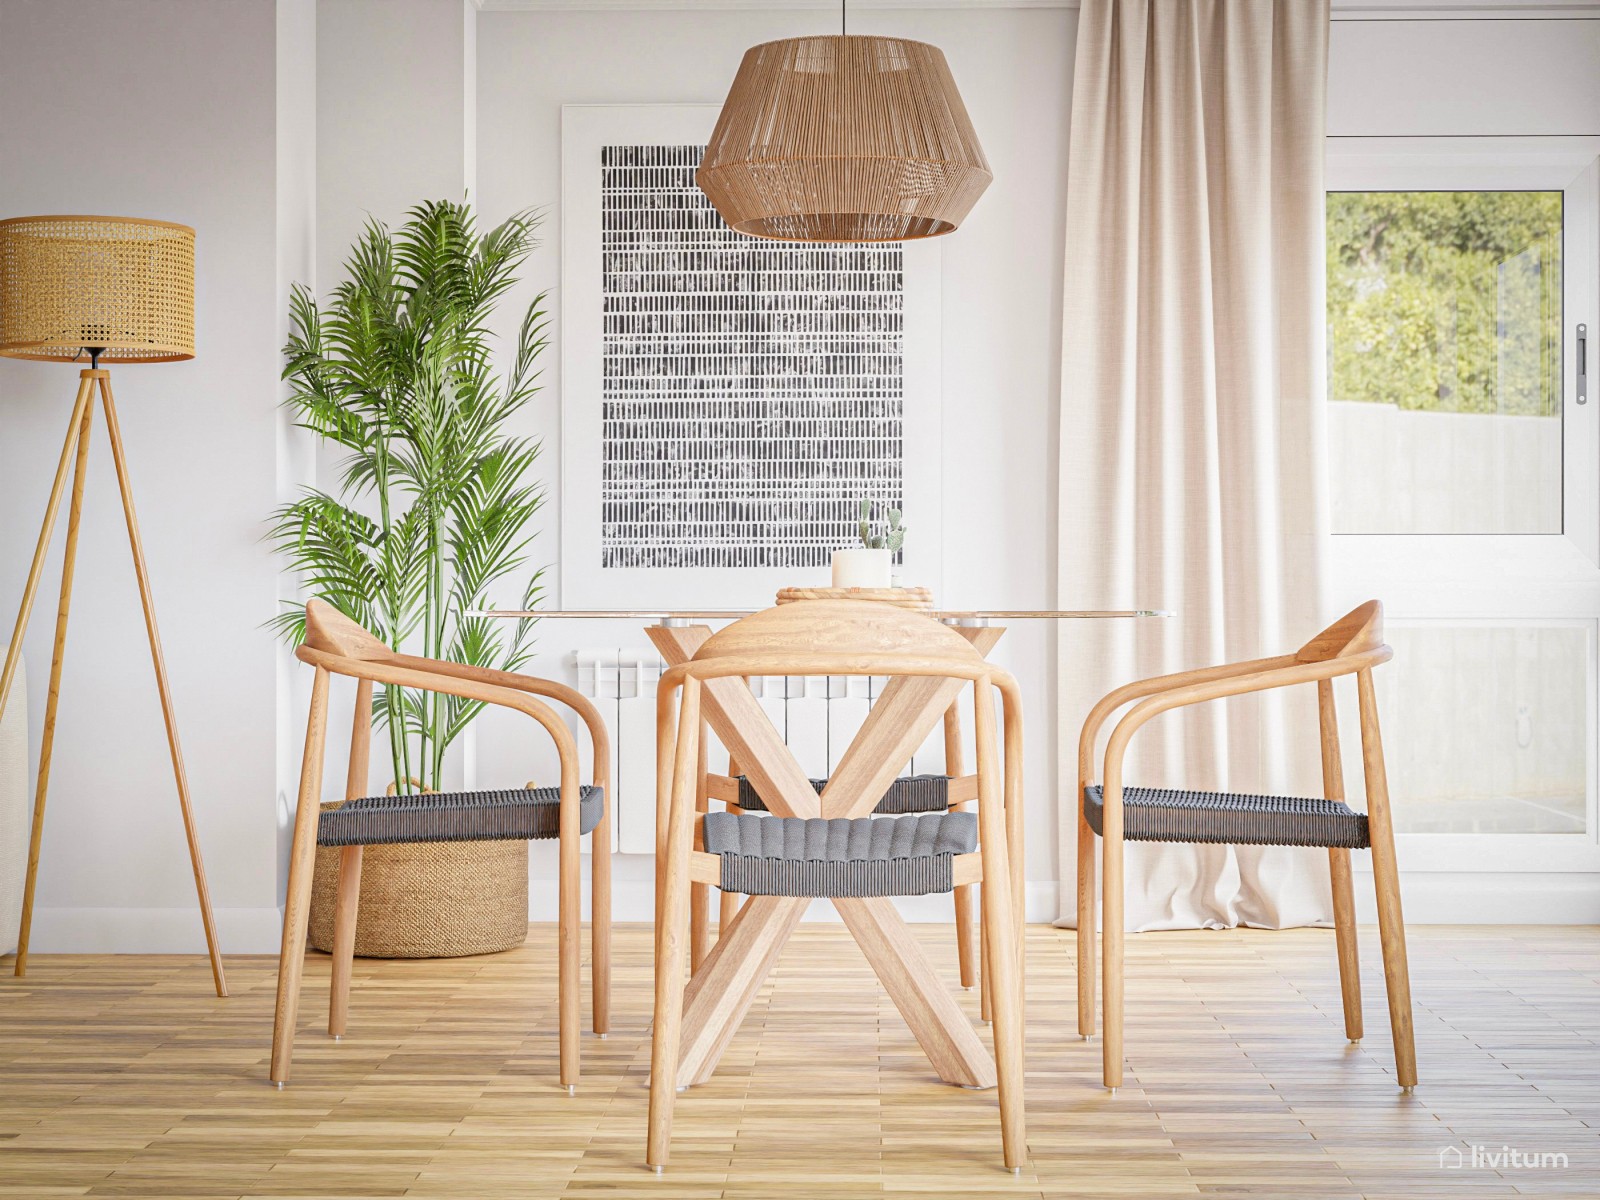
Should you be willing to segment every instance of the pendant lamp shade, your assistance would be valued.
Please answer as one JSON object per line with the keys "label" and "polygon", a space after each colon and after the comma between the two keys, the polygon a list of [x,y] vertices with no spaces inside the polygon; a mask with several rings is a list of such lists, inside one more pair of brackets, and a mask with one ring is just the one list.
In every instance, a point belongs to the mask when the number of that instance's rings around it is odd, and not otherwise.
{"label": "pendant lamp shade", "polygon": [[926,43],[878,36],[844,35],[788,39],[757,45],[746,52],[697,173],[697,183],[730,227],[760,237],[822,242],[883,242],[936,236],[956,229],[993,177],[942,51]]}
{"label": "pendant lamp shade", "polygon": [[0,221],[0,355],[55,361],[75,361],[86,348],[99,348],[107,361],[152,362],[184,360],[194,357],[194,229],[162,221],[100,216],[35,216]]}

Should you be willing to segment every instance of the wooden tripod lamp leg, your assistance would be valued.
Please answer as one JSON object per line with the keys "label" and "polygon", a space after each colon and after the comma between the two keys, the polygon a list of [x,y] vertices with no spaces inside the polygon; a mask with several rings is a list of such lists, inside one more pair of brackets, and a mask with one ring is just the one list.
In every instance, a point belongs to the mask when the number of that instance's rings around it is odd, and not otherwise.
{"label": "wooden tripod lamp leg", "polygon": [[86,378],[81,380],[32,562],[29,570],[22,600],[0,678],[0,714],[3,714],[20,657],[23,638],[29,623],[60,504],[82,427],[83,414],[93,395],[93,382]]}
{"label": "wooden tripod lamp leg", "polygon": [[122,500],[178,795],[217,995],[224,998],[228,994],[207,884],[190,802],[188,783],[175,720],[151,591],[116,412],[109,382],[109,372],[102,370],[86,373],[96,377],[101,398]]}
{"label": "wooden tripod lamp leg", "polygon": [[[92,405],[84,402],[90,388],[87,380],[80,384],[80,402],[74,409],[75,424],[68,432],[67,447],[75,448],[75,463],[56,625],[41,746],[14,973],[19,978],[25,975],[27,962],[57,713],[86,471]],[[41,553],[48,544],[62,480],[58,475],[57,493],[53,498],[39,546]],[[31,596],[25,600],[12,650],[19,651]],[[8,656],[6,677],[9,682],[15,661]],[[66,447],[61,466],[66,466]]]}

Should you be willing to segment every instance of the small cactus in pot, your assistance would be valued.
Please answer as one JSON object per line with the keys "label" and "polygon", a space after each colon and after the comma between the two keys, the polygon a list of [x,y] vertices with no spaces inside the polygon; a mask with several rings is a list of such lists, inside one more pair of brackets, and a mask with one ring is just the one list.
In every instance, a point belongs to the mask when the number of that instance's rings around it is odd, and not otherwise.
{"label": "small cactus in pot", "polygon": [[903,547],[906,533],[900,509],[887,509],[887,525],[873,522],[873,501],[864,498],[860,503],[858,530],[860,545],[835,551],[833,555],[833,587],[838,588],[882,588],[899,585],[894,575],[894,559]]}
{"label": "small cactus in pot", "polygon": [[880,532],[875,532],[872,520],[873,502],[867,498],[860,501],[859,537],[863,546],[870,549],[887,549],[891,555],[898,554],[904,544],[906,529],[902,522],[902,511],[897,508],[890,508],[887,512],[887,526]]}

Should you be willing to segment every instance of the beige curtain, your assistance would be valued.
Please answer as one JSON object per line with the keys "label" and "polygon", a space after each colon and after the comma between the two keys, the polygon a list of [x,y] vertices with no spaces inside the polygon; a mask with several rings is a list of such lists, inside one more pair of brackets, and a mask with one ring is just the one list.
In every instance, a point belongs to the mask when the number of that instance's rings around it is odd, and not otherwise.
{"label": "beige curtain", "polygon": [[[1065,608],[1150,606],[1176,611],[1171,620],[1065,625],[1060,635],[1062,922],[1074,922],[1077,741],[1083,718],[1098,695],[1129,679],[1291,650],[1319,628],[1326,513],[1324,474],[1324,137],[1328,0],[1083,0],[1079,21],[1068,176],[1062,384],[1059,603]],[[1128,844],[1126,861],[1128,930],[1326,923],[1331,919],[1326,853],[1318,850]],[[1126,778],[1134,784],[1319,793],[1314,695],[1211,704],[1159,717],[1135,739]]]}

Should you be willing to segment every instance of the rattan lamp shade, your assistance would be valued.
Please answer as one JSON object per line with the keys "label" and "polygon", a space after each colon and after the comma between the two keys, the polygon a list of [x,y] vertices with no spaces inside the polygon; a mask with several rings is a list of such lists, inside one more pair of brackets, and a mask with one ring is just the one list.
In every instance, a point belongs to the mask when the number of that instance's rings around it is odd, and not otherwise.
{"label": "rattan lamp shade", "polygon": [[147,362],[185,360],[194,356],[194,229],[162,221],[96,216],[36,216],[0,221],[0,355],[56,361],[80,359],[86,347],[103,348],[100,357],[108,361]]}
{"label": "rattan lamp shade", "polygon": [[844,35],[789,39],[757,45],[746,52],[699,168],[696,181],[726,222],[737,231],[762,237],[827,242],[882,242],[935,236],[955,230],[993,178],[942,51],[925,43],[889,37]]}

